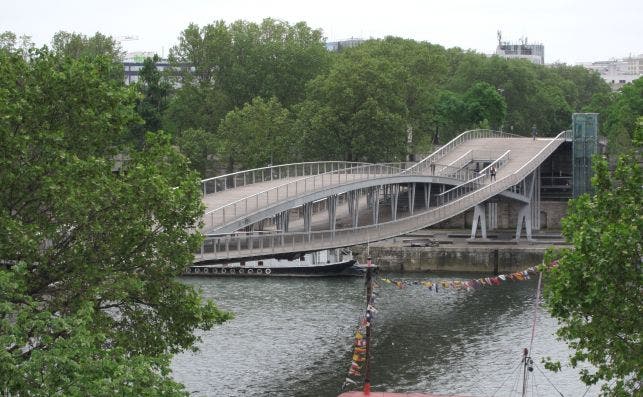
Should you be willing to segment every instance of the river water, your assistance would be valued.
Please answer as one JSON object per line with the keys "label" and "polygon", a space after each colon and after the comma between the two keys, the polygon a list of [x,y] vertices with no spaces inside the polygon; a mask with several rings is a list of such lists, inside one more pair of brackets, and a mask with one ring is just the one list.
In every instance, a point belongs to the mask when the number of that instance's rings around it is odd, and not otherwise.
{"label": "river water", "polygon": [[[363,278],[184,278],[184,282],[202,290],[204,296],[213,299],[220,308],[234,312],[235,319],[201,334],[202,340],[198,352],[178,354],[172,362],[173,375],[195,396],[337,396],[350,366],[354,333],[360,314],[364,312],[365,291]],[[372,389],[377,391],[426,392],[472,396],[520,396],[522,373],[521,360],[522,350],[530,344],[537,280],[506,282],[498,286],[483,287],[472,291],[442,289],[437,293],[421,286],[412,285],[401,290],[379,281],[375,306],[378,311],[374,321],[372,351]],[[559,396],[557,388],[563,396],[597,396],[598,386],[588,389],[578,379],[578,371],[563,365],[563,372],[550,373],[539,360],[546,356],[563,360],[570,354],[565,344],[555,339],[556,322],[539,308],[532,354],[535,364],[528,388],[531,396]],[[387,275],[407,280],[469,279],[473,276],[443,275]]]}

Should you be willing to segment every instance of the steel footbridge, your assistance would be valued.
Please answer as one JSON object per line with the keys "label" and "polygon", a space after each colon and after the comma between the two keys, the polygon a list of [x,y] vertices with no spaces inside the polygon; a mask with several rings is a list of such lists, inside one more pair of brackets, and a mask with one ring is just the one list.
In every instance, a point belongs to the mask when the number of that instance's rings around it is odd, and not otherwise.
{"label": "steel footbridge", "polygon": [[237,260],[284,255],[344,247],[381,240],[401,235],[439,223],[474,208],[473,238],[479,225],[485,238],[487,217],[493,224],[493,197],[502,196],[520,203],[515,237],[520,238],[524,222],[527,238],[531,239],[531,229],[538,226],[539,188],[539,167],[563,142],[571,137],[571,131],[562,132],[555,137],[534,139],[490,130],[474,130],[465,132],[417,163],[378,164],[336,161],[289,164],[243,171],[202,180],[203,200],[206,210],[200,230],[206,237],[200,252],[195,255],[196,263]]}

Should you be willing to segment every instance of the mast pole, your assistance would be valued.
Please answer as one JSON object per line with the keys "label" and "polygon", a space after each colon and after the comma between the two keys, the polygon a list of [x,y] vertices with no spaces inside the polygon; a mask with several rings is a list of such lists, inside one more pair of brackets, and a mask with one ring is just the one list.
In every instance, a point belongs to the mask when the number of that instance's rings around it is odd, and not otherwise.
{"label": "mast pole", "polygon": [[370,255],[367,259],[366,284],[367,307],[366,314],[367,312],[366,333],[365,337],[366,339],[365,374],[363,392],[365,396],[370,396],[370,382],[371,374],[370,367],[371,345],[371,333],[373,314],[369,309],[372,304],[373,283],[372,278],[373,267]]}

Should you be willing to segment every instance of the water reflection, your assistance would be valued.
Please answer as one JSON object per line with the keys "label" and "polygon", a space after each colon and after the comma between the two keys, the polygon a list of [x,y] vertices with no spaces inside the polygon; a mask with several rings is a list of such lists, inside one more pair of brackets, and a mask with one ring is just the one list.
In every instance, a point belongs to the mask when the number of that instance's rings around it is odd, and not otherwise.
{"label": "water reflection", "polygon": [[[173,362],[174,376],[197,396],[336,396],[349,368],[353,331],[364,304],[363,279],[353,278],[290,279],[186,278],[185,282],[200,288],[222,308],[235,312],[236,319],[203,334],[199,352],[180,354]],[[419,286],[400,289],[384,284],[377,291],[372,379],[374,390],[425,391],[481,396],[509,396],[518,373],[512,374],[520,360],[522,349],[529,345],[536,281],[530,280],[483,288],[473,291],[441,291],[437,293]],[[567,347],[554,340],[555,322],[540,309],[533,356],[541,369],[538,358],[546,355],[558,358],[567,357]],[[587,390],[577,379],[576,371],[568,369],[558,374],[547,373],[547,377],[566,395],[582,395]],[[537,376],[533,391],[543,396],[558,395],[543,376]],[[590,390],[586,396],[597,395],[597,390]],[[425,277],[400,276],[411,280]]]}

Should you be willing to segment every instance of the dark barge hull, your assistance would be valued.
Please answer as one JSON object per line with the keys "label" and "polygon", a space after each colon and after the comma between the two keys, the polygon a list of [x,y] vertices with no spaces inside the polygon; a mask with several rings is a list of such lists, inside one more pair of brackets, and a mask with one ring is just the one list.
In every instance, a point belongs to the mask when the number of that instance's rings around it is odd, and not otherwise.
{"label": "dark barge hull", "polygon": [[224,265],[190,266],[184,273],[185,276],[214,276],[227,277],[231,276],[240,277],[311,277],[338,276],[358,276],[362,275],[363,271],[352,268],[356,263],[356,259],[346,261],[333,263],[301,266],[285,266],[273,267],[269,266],[257,267],[226,266]]}

